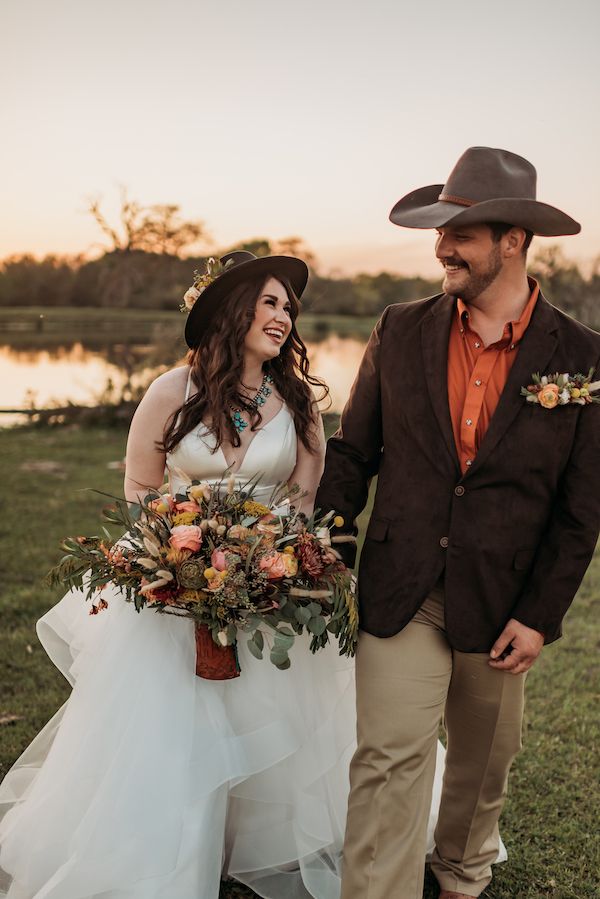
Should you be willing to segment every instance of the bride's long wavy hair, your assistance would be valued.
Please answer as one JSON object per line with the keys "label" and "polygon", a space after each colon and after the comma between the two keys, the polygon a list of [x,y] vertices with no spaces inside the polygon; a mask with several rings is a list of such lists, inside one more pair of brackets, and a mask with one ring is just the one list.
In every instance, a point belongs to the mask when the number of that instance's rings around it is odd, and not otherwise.
{"label": "bride's long wavy hair", "polygon": [[[254,318],[256,305],[268,277],[247,280],[234,287],[223,302],[197,347],[189,351],[186,361],[191,368],[191,379],[198,390],[171,417],[166,427],[161,450],[171,452],[184,436],[203,422],[208,423],[215,438],[215,451],[227,439],[236,447],[240,445],[240,437],[231,420],[231,410],[244,405],[244,398],[239,389],[243,372],[244,352],[244,340]],[[319,389],[318,401],[322,401],[329,393],[329,388],[322,380],[309,374],[309,364],[306,347],[297,331],[296,320],[300,310],[300,303],[287,279],[277,278],[283,285],[290,300],[292,328],[278,355],[264,364],[263,369],[272,376],[275,388],[291,412],[298,437],[309,451],[315,451],[313,426],[318,415],[311,387]],[[250,425],[252,430],[257,430],[262,420],[260,409],[252,410]]]}

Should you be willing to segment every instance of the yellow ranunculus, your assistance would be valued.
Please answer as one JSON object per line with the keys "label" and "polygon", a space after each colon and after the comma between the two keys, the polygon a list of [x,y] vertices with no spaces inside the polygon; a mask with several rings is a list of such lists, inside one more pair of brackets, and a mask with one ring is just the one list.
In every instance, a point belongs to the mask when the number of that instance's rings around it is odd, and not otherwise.
{"label": "yellow ranunculus", "polygon": [[194,522],[196,518],[196,514],[192,512],[181,512],[174,515],[172,521],[175,526],[180,525],[190,525]]}
{"label": "yellow ranunculus", "polygon": [[243,505],[244,510],[251,516],[263,516],[269,513],[270,509],[266,506],[260,503],[256,502],[252,500],[246,500]]}
{"label": "yellow ranunculus", "polygon": [[288,554],[293,555],[294,553],[294,547],[290,545],[288,545],[284,548],[283,552]]}
{"label": "yellow ranunculus", "polygon": [[575,398],[579,398],[581,394],[581,389],[575,387],[571,389],[570,394],[571,392],[571,397]]}
{"label": "yellow ranunculus", "polygon": [[212,567],[208,567],[203,571],[204,577],[208,580],[206,581],[213,579],[217,574],[217,570]]}
{"label": "yellow ranunculus", "polygon": [[296,557],[288,553],[284,553],[280,555],[284,563],[285,573],[285,577],[294,577],[298,572],[298,561]]}

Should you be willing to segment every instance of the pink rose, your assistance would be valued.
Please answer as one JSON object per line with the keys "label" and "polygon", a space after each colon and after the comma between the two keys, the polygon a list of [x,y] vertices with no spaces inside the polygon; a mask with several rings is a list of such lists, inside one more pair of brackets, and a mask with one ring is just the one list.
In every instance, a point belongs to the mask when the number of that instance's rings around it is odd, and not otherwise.
{"label": "pink rose", "polygon": [[201,528],[195,525],[178,525],[172,529],[169,541],[170,545],[176,549],[188,549],[194,552],[200,548],[202,541],[202,533]]}
{"label": "pink rose", "polygon": [[196,514],[200,514],[201,510],[198,504],[194,502],[190,501],[185,501],[183,502],[177,503],[176,508],[178,512],[190,512]]}
{"label": "pink rose", "polygon": [[223,550],[219,549],[214,549],[211,555],[211,563],[212,567],[218,571],[225,571],[227,568],[227,563],[226,554]]}
{"label": "pink rose", "polygon": [[275,552],[275,553],[262,557],[259,564],[260,569],[267,572],[268,579],[275,579],[283,577],[286,575],[286,565],[281,553]]}

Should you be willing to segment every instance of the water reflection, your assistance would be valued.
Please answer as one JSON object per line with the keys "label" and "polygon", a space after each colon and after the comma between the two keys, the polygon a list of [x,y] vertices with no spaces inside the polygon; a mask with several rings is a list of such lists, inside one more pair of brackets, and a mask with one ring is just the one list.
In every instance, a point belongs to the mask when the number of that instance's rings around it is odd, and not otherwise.
{"label": "water reflection", "polygon": [[[110,381],[118,394],[127,384],[134,389],[146,384],[164,368],[182,361],[171,348],[167,354],[164,348],[146,345],[115,345],[101,349],[88,349],[78,342],[68,346],[58,346],[51,349],[17,349],[6,346],[0,347],[0,409],[44,408],[69,404],[94,405],[100,401]],[[318,342],[308,342],[307,346],[312,372],[325,380],[330,387],[333,412],[340,412],[345,402],[364,350],[365,341],[357,338],[332,335]],[[12,423],[4,414],[0,419],[0,426]]]}

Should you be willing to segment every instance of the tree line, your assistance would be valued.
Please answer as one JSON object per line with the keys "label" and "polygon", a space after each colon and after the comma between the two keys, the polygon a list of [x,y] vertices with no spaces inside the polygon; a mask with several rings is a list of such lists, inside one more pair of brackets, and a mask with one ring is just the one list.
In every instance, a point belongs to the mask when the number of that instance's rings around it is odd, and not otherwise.
{"label": "tree line", "polygon": [[[377,316],[391,303],[405,302],[439,292],[441,281],[382,272],[376,275],[360,274],[353,277],[326,277],[319,273],[313,256],[300,238],[292,237],[277,241],[257,237],[222,250],[194,252],[199,243],[210,244],[210,238],[202,222],[182,220],[176,205],[142,207],[122,194],[119,222],[114,226],[105,218],[97,201],[92,201],[88,207],[107,243],[97,258],[47,256],[39,260],[28,254],[9,257],[0,264],[0,306],[16,308],[30,306],[54,307],[66,306],[156,310],[176,310],[196,268],[202,270],[207,258],[234,249],[247,249],[259,256],[280,253],[298,255],[311,265],[311,278],[303,302],[303,307],[317,314]],[[577,265],[567,260],[557,246],[550,246],[533,253],[529,268],[553,303],[589,326],[600,329],[600,256],[587,276]]]}

